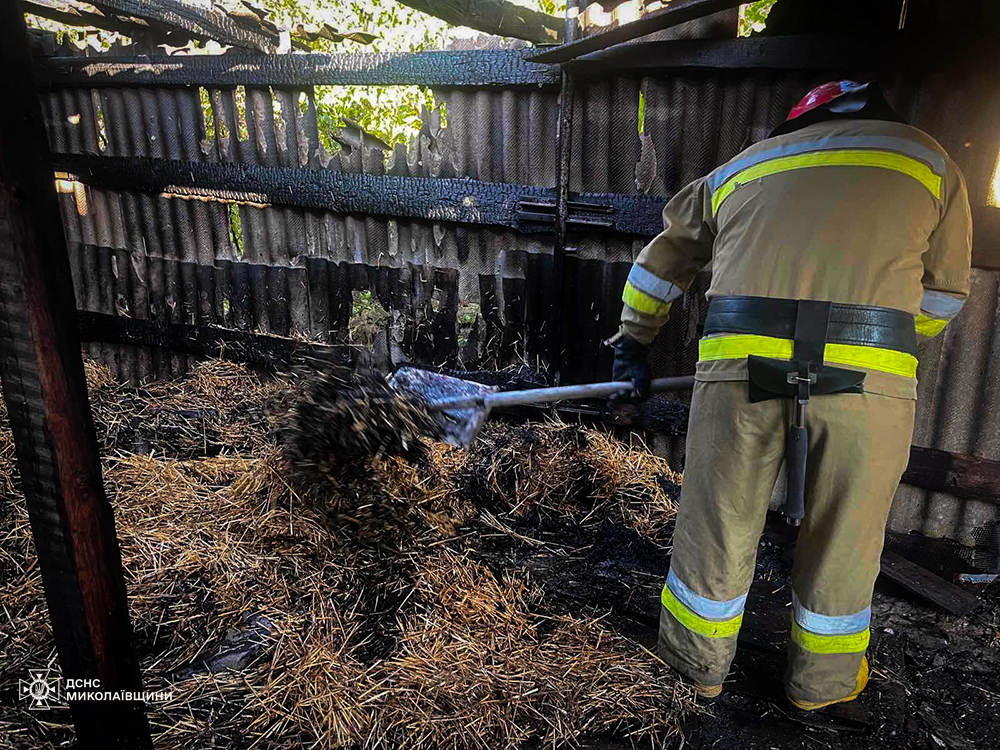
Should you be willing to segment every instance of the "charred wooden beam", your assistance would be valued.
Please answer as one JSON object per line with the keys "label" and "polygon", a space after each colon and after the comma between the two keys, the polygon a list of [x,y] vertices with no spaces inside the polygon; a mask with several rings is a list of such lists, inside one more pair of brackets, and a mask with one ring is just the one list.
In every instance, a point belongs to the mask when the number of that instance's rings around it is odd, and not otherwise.
{"label": "charred wooden beam", "polygon": [[65,10],[29,0],[21,0],[22,10],[27,13],[68,25],[83,27],[90,27],[107,31],[117,32],[126,35],[131,36],[148,32],[151,28],[147,22],[136,19],[129,21],[124,21],[115,16],[111,16],[83,11],[70,6]]}
{"label": "charred wooden beam", "polygon": [[[18,3],[0,3],[0,93],[8,109],[0,119],[0,377],[16,449],[19,472],[63,679],[97,681],[100,688],[80,690],[79,694],[108,691],[140,692],[142,685],[128,612],[125,584],[113,513],[104,491],[98,445],[89,406],[79,341],[74,328],[74,293],[43,118],[35,86],[24,18]],[[142,701],[72,700],[70,705],[80,747],[151,748],[150,737]]]}
{"label": "charred wooden beam", "polygon": [[174,0],[88,0],[91,4],[103,11],[134,17],[184,31],[202,38],[211,39],[223,44],[266,52],[276,52],[280,42],[279,34],[272,24],[261,20],[258,16],[245,9],[238,15],[227,12],[220,6],[205,6]]}
{"label": "charred wooden beam", "polygon": [[189,86],[222,87],[241,85],[260,86],[366,85],[417,85],[438,88],[478,88],[557,87],[560,82],[560,73],[557,67],[528,62],[526,50],[468,50],[464,51],[433,51],[413,53],[377,53],[282,55],[261,56],[245,54],[135,57],[108,59],[64,57],[47,59],[38,63],[39,84],[46,87],[153,86]]}
{"label": "charred wooden beam", "polygon": [[638,20],[588,36],[535,55],[530,58],[533,62],[556,63],[563,63],[591,53],[693,20],[718,12],[735,8],[742,4],[742,0],[674,0],[666,7],[648,14]]}
{"label": "charred wooden beam", "polygon": [[[241,164],[204,163],[134,157],[109,157],[60,153],[53,157],[55,169],[90,186],[258,204],[275,204],[356,214],[507,227],[527,232],[552,232],[550,209],[556,204],[554,189],[484,182],[460,178],[421,178]],[[572,196],[569,227],[586,231],[600,230],[651,237],[662,230],[662,209],[668,199],[664,196],[643,196],[585,193]]]}
{"label": "charred wooden beam", "polygon": [[84,342],[98,342],[140,346],[151,346],[203,357],[218,357],[249,364],[287,368],[302,357],[318,357],[348,365],[351,361],[351,348],[311,343],[294,339],[210,326],[200,326],[144,320],[78,310],[76,317],[80,340]]}
{"label": "charred wooden beam", "polygon": [[434,16],[456,26],[463,26],[500,36],[517,38],[538,44],[562,42],[564,22],[561,18],[517,5],[509,0],[399,0],[404,4]]}
{"label": "charred wooden beam", "polygon": [[962,499],[977,500],[1000,505],[1000,461],[912,445],[908,465],[902,477],[902,482],[917,487],[946,493]]}
{"label": "charred wooden beam", "polygon": [[813,70],[818,71],[841,70],[880,70],[890,65],[899,66],[911,63],[917,50],[915,41],[901,34],[879,35],[799,35],[784,37],[757,36],[737,39],[707,39],[651,41],[619,46],[582,56],[566,63],[564,68],[587,77],[663,73],[675,70]]}
{"label": "charred wooden beam", "polygon": [[[628,74],[645,75],[675,71],[700,70],[848,71],[878,73],[884,71],[904,71],[908,74],[938,72],[948,69],[973,70],[995,64],[997,57],[996,39],[991,35],[973,34],[956,37],[943,37],[899,31],[874,34],[844,33],[777,36],[757,36],[735,39],[660,40],[623,45],[581,56],[564,64],[565,69],[590,77]],[[933,45],[934,56],[928,56],[925,51]]]}
{"label": "charred wooden beam", "polygon": [[[566,312],[562,304],[565,276],[565,264],[566,246],[569,232],[571,163],[572,155],[572,128],[576,86],[573,75],[563,70],[559,100],[559,117],[556,137],[557,149],[557,163],[555,212],[556,216],[553,250],[553,263],[551,293],[549,301],[548,320],[550,341],[548,354],[552,383],[557,386],[562,385],[562,368],[564,345],[564,334],[563,319]],[[576,17],[579,11],[579,0],[567,0],[565,35],[568,42],[576,39]]]}
{"label": "charred wooden beam", "polygon": [[881,555],[880,576],[886,577],[922,599],[952,614],[959,616],[966,615],[978,606],[980,602],[979,598],[906,559],[894,552],[886,550]]}

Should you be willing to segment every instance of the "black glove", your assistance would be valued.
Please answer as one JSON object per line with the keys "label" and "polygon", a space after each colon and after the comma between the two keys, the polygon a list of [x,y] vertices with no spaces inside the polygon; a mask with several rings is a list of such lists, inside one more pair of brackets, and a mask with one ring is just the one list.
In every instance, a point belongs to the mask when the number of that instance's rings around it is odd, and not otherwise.
{"label": "black glove", "polygon": [[614,381],[631,381],[633,385],[633,390],[617,394],[610,399],[614,402],[634,400],[641,401],[648,399],[650,395],[651,369],[648,361],[650,346],[642,344],[627,336],[621,335],[614,348],[615,354],[612,375]]}

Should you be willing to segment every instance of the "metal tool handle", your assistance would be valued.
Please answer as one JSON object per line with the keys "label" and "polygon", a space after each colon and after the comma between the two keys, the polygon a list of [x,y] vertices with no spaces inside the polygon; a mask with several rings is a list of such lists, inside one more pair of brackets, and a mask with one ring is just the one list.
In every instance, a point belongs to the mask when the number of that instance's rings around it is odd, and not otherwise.
{"label": "metal tool handle", "polygon": [[[534,404],[588,398],[604,398],[633,388],[631,382],[625,381],[611,382],[493,393],[472,397],[464,397],[445,400],[429,406],[432,411],[480,407],[484,406],[490,408]],[[694,385],[694,377],[655,378],[650,384],[650,392],[660,392],[692,389]]]}

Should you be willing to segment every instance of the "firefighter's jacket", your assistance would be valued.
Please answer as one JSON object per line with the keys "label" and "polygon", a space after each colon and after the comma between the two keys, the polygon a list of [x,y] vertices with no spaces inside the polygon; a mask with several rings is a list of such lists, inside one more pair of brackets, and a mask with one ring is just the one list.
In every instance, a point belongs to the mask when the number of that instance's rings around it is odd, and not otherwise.
{"label": "firefighter's jacket", "polygon": [[[913,127],[895,122],[867,120],[840,120],[815,124],[786,135],[766,139],[677,193],[663,210],[664,230],[639,253],[623,293],[622,333],[649,344],[666,321],[671,303],[689,288],[698,272],[711,263],[712,280],[707,297],[734,295],[813,300],[894,308],[914,315],[918,336],[936,336],[959,311],[969,292],[971,249],[971,219],[966,187],[958,168],[934,138]],[[906,353],[869,346],[827,344],[826,363],[866,371],[866,392],[911,399],[916,397],[916,358]],[[699,381],[746,380],[746,355],[791,358],[792,341],[759,336],[719,335],[702,338],[696,376]]]}

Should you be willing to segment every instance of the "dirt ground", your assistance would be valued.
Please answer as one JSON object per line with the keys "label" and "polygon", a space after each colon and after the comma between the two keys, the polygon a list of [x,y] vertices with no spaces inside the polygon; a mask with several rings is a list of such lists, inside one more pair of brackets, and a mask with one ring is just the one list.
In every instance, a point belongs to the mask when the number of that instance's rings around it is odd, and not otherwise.
{"label": "dirt ground", "polygon": [[[92,399],[105,454],[105,478],[116,507],[136,635],[148,687],[174,689],[174,703],[150,711],[158,748],[342,747],[843,748],[967,749],[996,747],[1000,729],[1000,584],[975,588],[983,603],[965,618],[947,616],[888,584],[880,583],[873,603],[872,682],[858,702],[814,716],[795,715],[782,697],[781,682],[789,623],[791,539],[776,517],[763,535],[734,670],[719,701],[701,704],[654,655],[659,594],[670,560],[670,538],[681,478],[641,448],[589,428],[516,422],[493,422],[470,454],[432,447],[424,458],[385,461],[369,481],[333,482],[319,504],[282,469],[266,409],[246,406],[280,399],[275,390],[240,369],[204,370],[174,389],[127,393],[91,373]],[[0,451],[0,551],[0,738],[0,749],[67,747],[73,742],[67,711],[28,712],[16,690],[24,669],[49,663],[54,654],[7,438]],[[915,562],[937,561],[940,574],[970,569],[950,543],[908,538],[890,541]]]}

